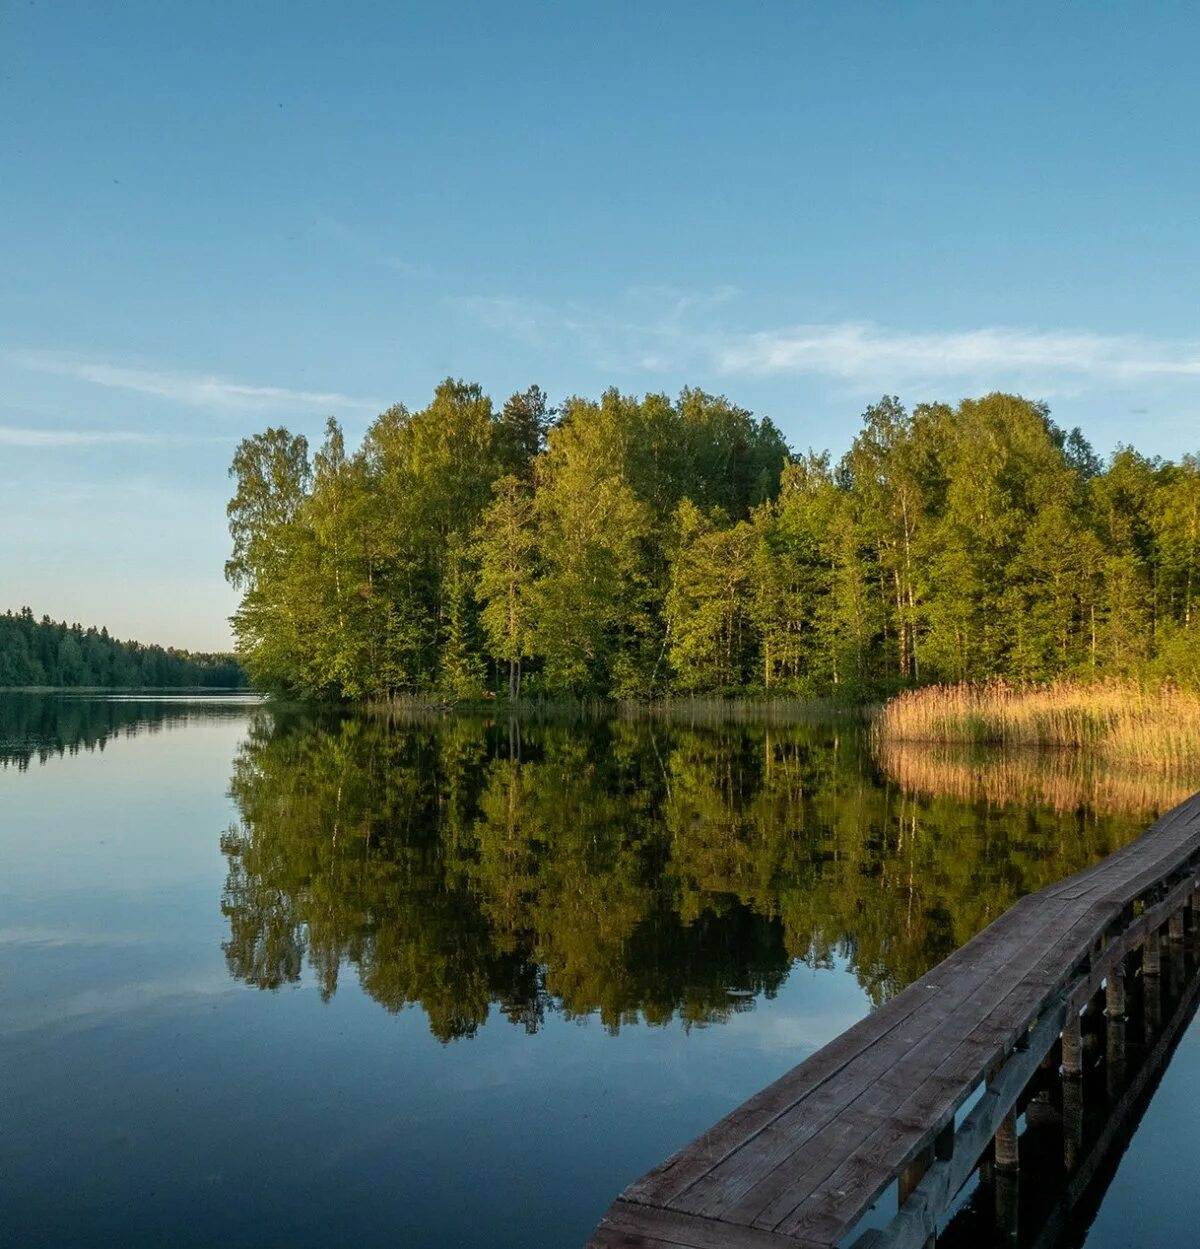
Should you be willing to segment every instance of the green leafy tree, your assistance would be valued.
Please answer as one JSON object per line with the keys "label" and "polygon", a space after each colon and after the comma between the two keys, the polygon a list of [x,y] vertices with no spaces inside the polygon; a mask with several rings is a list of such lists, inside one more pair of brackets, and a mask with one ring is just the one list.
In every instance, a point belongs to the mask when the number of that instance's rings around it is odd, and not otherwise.
{"label": "green leafy tree", "polygon": [[508,665],[508,696],[513,700],[520,696],[522,662],[531,654],[535,605],[536,549],[535,513],[531,488],[511,473],[499,479],[493,486],[494,499],[482,516],[476,548],[479,564],[479,595],[484,604],[480,617],[491,654]]}

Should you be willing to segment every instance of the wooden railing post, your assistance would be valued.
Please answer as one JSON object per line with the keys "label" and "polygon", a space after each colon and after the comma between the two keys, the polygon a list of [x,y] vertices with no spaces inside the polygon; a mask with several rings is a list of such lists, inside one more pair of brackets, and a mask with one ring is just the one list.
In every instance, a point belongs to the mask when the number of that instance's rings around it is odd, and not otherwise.
{"label": "wooden railing post", "polygon": [[902,1207],[925,1174],[933,1160],[934,1151],[932,1146],[926,1146],[914,1159],[901,1169],[898,1179],[898,1203]]}

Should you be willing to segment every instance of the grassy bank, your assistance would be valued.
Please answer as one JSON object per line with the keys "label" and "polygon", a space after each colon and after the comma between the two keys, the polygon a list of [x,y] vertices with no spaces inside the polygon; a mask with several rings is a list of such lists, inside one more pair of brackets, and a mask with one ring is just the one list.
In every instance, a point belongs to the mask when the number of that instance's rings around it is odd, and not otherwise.
{"label": "grassy bank", "polygon": [[366,711],[395,718],[426,718],[431,714],[463,714],[559,720],[570,719],[616,718],[628,720],[659,720],[700,725],[714,725],[738,723],[784,725],[801,723],[862,722],[870,718],[871,709],[861,704],[825,698],[806,699],[782,696],[709,697],[691,696],[639,701],[560,697],[511,701],[502,697],[486,699],[453,700],[440,697],[405,694],[364,704]]}
{"label": "grassy bank", "polygon": [[1092,683],[1059,682],[1037,686],[996,682],[980,685],[935,686],[903,693],[886,704],[876,716],[872,729],[878,748],[885,749],[898,743],[928,743],[1072,750],[1088,748],[1107,760],[1167,772],[1190,772],[1200,767],[1200,694],[1169,687],[1146,689],[1131,682],[1112,681]]}

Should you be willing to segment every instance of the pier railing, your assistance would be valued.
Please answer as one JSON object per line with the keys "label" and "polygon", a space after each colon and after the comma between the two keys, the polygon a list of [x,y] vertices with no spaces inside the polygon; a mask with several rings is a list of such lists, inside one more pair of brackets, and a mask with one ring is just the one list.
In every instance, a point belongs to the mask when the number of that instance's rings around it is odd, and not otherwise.
{"label": "pier railing", "polygon": [[[1032,1078],[1049,1069],[1060,1082],[1065,1162],[1077,1151],[1087,1036],[1095,1039],[1094,1019],[1103,1018],[1111,1079],[1121,1070],[1128,983],[1134,977],[1151,1013],[1163,962],[1179,970],[1185,937],[1195,926],[1200,884],[1200,799],[1198,794],[1164,816],[1138,840],[1089,869],[1022,900],[948,959],[625,1190],[608,1211],[589,1243],[596,1249],[627,1246],[661,1249],[919,1249],[937,1236],[964,1184],[982,1163],[994,1177],[1015,1176],[1020,1166],[1018,1115]],[[996,1182],[997,1202],[1004,1207],[1005,1184]]]}

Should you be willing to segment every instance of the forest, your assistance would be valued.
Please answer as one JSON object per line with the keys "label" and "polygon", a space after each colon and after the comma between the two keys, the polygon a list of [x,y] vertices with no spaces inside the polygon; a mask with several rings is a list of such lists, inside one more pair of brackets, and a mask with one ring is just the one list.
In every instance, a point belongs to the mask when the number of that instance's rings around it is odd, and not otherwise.
{"label": "forest", "polygon": [[332,418],[317,449],[285,428],[271,428],[241,442],[229,471],[237,484],[228,508],[232,550],[225,574],[242,595],[233,623],[238,649],[256,686],[303,696],[367,701],[414,693],[459,701],[496,694],[511,698],[655,699],[674,695],[756,693],[863,698],[938,681],[1122,677],[1200,684],[1200,628],[1192,609],[1200,584],[1200,459],[1168,461],[1122,446],[1102,461],[1079,430],[1060,429],[1044,405],[1008,393],[907,408],[891,396],[867,408],[847,453],[794,452],[771,421],[699,390],[637,398],[609,389],[597,400],[573,397],[553,411],[536,385],[496,408],[478,384],[446,380],[420,412],[395,405],[375,420],[354,452]]}
{"label": "forest", "polygon": [[44,616],[38,621],[28,606],[18,612],[8,611],[0,616],[0,687],[151,688],[206,687],[238,687],[246,685],[245,672],[232,655],[197,653],[114,639],[102,628],[53,621]]}

